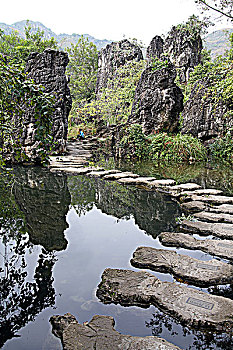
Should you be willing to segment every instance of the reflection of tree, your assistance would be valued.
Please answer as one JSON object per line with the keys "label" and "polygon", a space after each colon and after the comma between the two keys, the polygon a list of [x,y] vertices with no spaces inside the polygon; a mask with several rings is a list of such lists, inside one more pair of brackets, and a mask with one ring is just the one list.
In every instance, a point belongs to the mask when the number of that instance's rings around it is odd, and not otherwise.
{"label": "reflection of tree", "polygon": [[92,179],[84,176],[80,176],[68,180],[70,190],[72,198],[72,203],[79,215],[91,209],[94,204],[105,213],[120,218],[128,219],[133,216],[140,228],[155,237],[163,230],[170,230],[175,223],[174,218],[180,214],[177,204],[171,201],[170,197],[164,195],[153,191],[149,192],[144,190],[138,189],[133,186],[125,187],[115,182],[100,180],[102,179]]}
{"label": "reflection of tree", "polygon": [[48,251],[65,249],[67,245],[67,241],[64,236],[64,231],[67,227],[66,219],[66,215],[68,211],[70,202],[70,197],[65,176],[57,176],[45,169],[39,168],[26,168],[20,167],[14,170],[15,177],[15,181],[13,189],[16,201],[18,205],[25,217],[27,231],[30,237],[30,241],[34,244],[40,244]]}
{"label": "reflection of tree", "polygon": [[211,332],[203,332],[196,330],[191,330],[186,327],[181,325],[180,323],[176,321],[170,316],[158,311],[157,313],[152,315],[152,319],[148,322],[146,322],[146,327],[151,328],[152,335],[157,336],[161,336],[163,331],[167,331],[172,335],[174,343],[179,343],[179,339],[181,335],[188,338],[187,343],[189,343],[185,350],[201,350],[205,349],[212,350],[228,350],[233,349],[233,342],[231,334],[224,333],[218,334]]}

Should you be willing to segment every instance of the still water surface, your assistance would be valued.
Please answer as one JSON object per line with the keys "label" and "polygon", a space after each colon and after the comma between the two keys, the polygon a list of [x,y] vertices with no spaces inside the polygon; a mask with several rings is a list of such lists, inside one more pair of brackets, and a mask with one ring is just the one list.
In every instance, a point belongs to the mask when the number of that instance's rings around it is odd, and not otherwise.
{"label": "still water surface", "polygon": [[[103,271],[106,267],[134,269],[129,262],[134,250],[141,245],[162,248],[156,236],[161,232],[174,230],[176,217],[181,214],[179,206],[168,196],[97,179],[93,179],[83,176],[59,176],[40,168],[25,168],[19,167],[0,174],[0,283],[0,348],[10,350],[62,350],[60,341],[52,335],[49,319],[54,314],[72,313],[81,323],[89,320],[96,314],[113,316],[116,322],[116,328],[120,333],[140,336],[153,335],[161,336],[183,349],[233,349],[231,338],[225,335],[213,335],[184,328],[172,318],[164,314],[154,307],[144,309],[137,307],[123,307],[119,305],[104,305],[96,298],[95,293]],[[203,260],[212,258],[205,253],[179,249],[179,253],[187,254]],[[232,287],[228,286],[223,289],[210,289],[206,292],[222,293],[232,298]],[[173,277],[168,274],[153,273],[163,281],[173,281]],[[153,172],[157,177],[165,175]],[[231,191],[227,186],[226,192]]]}

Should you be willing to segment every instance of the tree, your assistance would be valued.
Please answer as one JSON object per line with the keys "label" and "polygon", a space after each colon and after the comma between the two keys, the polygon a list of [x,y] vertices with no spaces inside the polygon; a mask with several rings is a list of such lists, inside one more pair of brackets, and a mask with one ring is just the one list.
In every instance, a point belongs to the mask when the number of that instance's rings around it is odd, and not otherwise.
{"label": "tree", "polygon": [[222,17],[226,18],[232,22],[233,22],[233,1],[231,0],[195,0],[195,3],[199,5],[203,11],[209,11],[209,10],[213,11],[217,13]]}
{"label": "tree", "polygon": [[98,60],[98,54],[96,46],[86,38],[81,36],[77,44],[71,44],[71,48],[66,49],[69,55],[70,62],[67,68],[67,73],[70,78],[70,88],[73,99],[73,108],[77,109],[77,108],[82,101],[89,102],[93,99],[95,92],[96,82],[97,78]]}

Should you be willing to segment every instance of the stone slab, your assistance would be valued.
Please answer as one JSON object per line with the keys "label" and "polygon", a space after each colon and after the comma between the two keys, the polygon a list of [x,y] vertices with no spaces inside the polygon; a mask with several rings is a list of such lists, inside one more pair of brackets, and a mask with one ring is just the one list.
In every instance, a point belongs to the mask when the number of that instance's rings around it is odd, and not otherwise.
{"label": "stone slab", "polygon": [[170,187],[170,190],[175,191],[182,191],[187,190],[187,191],[199,189],[201,188],[201,186],[195,183],[183,183],[185,184],[181,184]]}
{"label": "stone slab", "polygon": [[136,179],[137,178],[127,177],[123,177],[125,178],[121,178],[116,181],[122,184],[125,184],[130,185],[130,184],[134,185],[137,184]]}
{"label": "stone slab", "polygon": [[198,190],[188,191],[181,192],[181,195],[218,195],[224,192],[222,190],[212,189],[196,189]]}
{"label": "stone slab", "polygon": [[118,180],[118,179],[130,177],[133,178],[139,177],[139,175],[131,173],[132,172],[117,172],[119,173],[109,174],[104,176],[103,178],[107,180]]}
{"label": "stone slab", "polygon": [[97,289],[97,296],[103,303],[108,304],[113,303],[125,306],[136,306],[147,307],[153,305],[168,313],[183,323],[193,327],[210,329],[227,332],[231,332],[233,327],[233,300],[219,296],[211,295],[195,289],[169,282],[162,282],[152,274],[144,271],[135,272],[131,270],[113,269],[107,268],[102,275],[102,280]]}
{"label": "stone slab", "polygon": [[224,196],[218,195],[195,195],[197,194],[189,196],[181,197],[185,200],[183,201],[200,201],[213,204],[233,204],[233,197]]}
{"label": "stone slab", "polygon": [[185,211],[190,212],[188,213],[193,213],[202,211],[206,209],[207,207],[208,206],[204,203],[200,201],[189,201],[191,202],[186,202],[181,204],[181,208]]}
{"label": "stone slab", "polygon": [[218,213],[202,211],[203,212],[196,213],[195,212],[194,217],[202,221],[213,222],[218,222],[233,223],[233,215],[222,213]]}
{"label": "stone slab", "polygon": [[198,221],[184,220],[180,226],[181,230],[187,232],[197,233],[200,235],[206,236],[211,234],[217,237],[231,239],[233,239],[233,224],[219,223],[210,223]]}
{"label": "stone slab", "polygon": [[192,236],[188,234],[183,233],[167,232],[162,232],[158,237],[161,243],[165,246],[179,247],[191,250],[200,250],[211,255],[231,260],[233,260],[233,241],[227,240],[207,239],[203,240],[197,239]]}
{"label": "stone slab", "polygon": [[63,316],[58,315],[50,317],[50,321],[52,325],[52,330],[53,334],[61,339],[64,350],[128,350],[126,349],[134,350],[149,350],[153,349],[158,350],[179,350],[181,349],[161,338],[154,336],[139,337],[121,334],[114,329],[115,323],[114,319],[109,316],[104,316],[94,315],[90,322],[86,322],[83,324],[79,324],[75,317],[69,313],[68,313]]}
{"label": "stone slab", "polygon": [[130,262],[135,267],[172,274],[176,278],[180,278],[185,281],[198,286],[207,286],[232,283],[233,279],[233,266],[215,259],[208,261],[203,261],[184,255],[179,254],[175,251],[160,249],[149,247],[138,247],[133,254],[133,257]]}
{"label": "stone slab", "polygon": [[175,184],[175,180],[171,179],[160,179],[162,180],[158,180],[150,181],[150,187],[155,187],[153,188],[162,187],[167,187],[171,186]]}
{"label": "stone slab", "polygon": [[60,171],[68,173],[70,173],[78,175],[87,174],[87,173],[92,171],[96,168],[89,167],[83,168],[67,167],[61,167],[59,168],[51,168],[51,172],[55,172]]}
{"label": "stone slab", "polygon": [[233,205],[229,204],[222,204],[218,206],[213,206],[208,209],[212,212],[221,213],[232,214],[233,216]]}
{"label": "stone slab", "polygon": [[119,170],[113,169],[111,170],[107,170],[97,171],[93,171],[89,173],[88,172],[88,176],[93,177],[102,177],[106,175],[112,174],[119,173]]}

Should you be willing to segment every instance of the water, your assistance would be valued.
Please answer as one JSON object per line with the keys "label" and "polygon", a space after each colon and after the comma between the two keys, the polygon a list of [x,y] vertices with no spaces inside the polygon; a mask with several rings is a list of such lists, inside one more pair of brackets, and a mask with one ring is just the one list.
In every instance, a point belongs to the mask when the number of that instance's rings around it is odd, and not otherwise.
{"label": "water", "polygon": [[[231,339],[224,334],[216,335],[195,331],[182,326],[169,316],[164,314],[154,307],[144,309],[137,307],[123,307],[119,305],[104,305],[97,299],[95,293],[103,272],[106,267],[134,269],[129,262],[134,250],[140,245],[162,248],[156,236],[162,231],[173,231],[175,226],[175,218],[181,214],[179,206],[168,196],[97,179],[93,179],[83,176],[59,176],[40,168],[28,168],[18,167],[7,173],[3,172],[0,176],[0,279],[0,348],[10,350],[62,350],[60,340],[52,335],[49,319],[54,314],[72,313],[81,323],[89,320],[96,314],[113,316],[116,322],[116,328],[120,333],[140,336],[159,335],[183,349],[232,349]],[[197,257],[203,261],[212,258],[203,252],[179,249],[179,253]],[[232,298],[232,290],[230,286],[222,288],[204,290]],[[163,281],[173,281],[173,277],[168,274],[153,273]]]}

